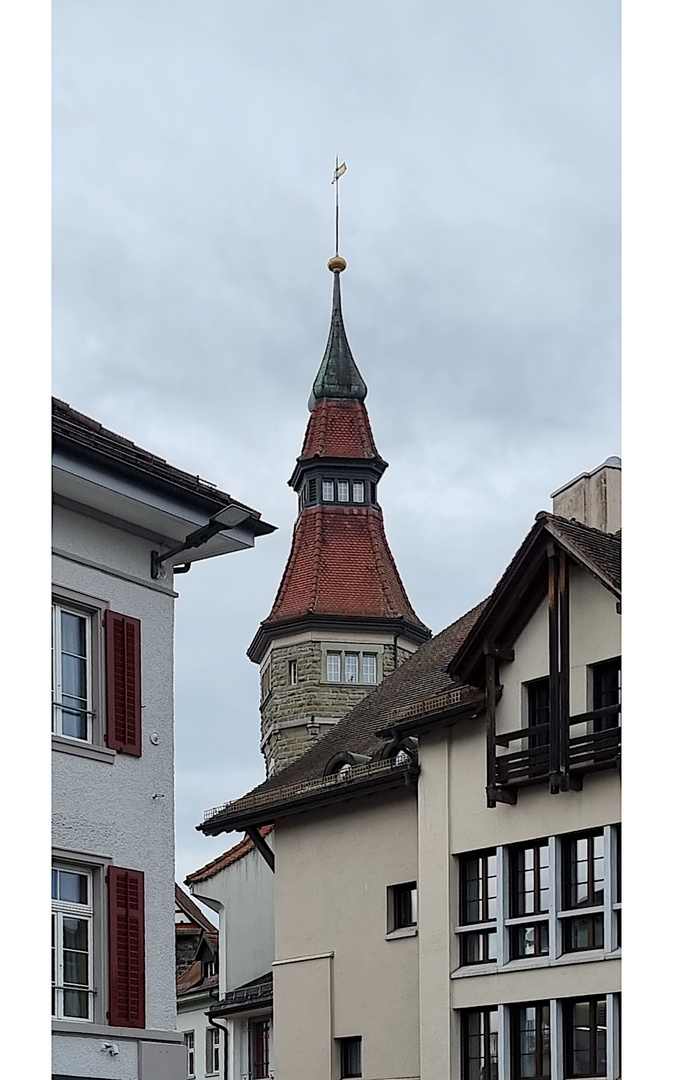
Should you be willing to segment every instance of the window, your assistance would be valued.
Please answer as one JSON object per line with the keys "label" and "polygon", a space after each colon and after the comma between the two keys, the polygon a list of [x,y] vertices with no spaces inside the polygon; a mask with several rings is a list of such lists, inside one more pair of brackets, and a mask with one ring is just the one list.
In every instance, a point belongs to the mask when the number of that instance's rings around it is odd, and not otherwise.
{"label": "window", "polygon": [[461,891],[461,923],[462,927],[480,923],[490,923],[488,929],[461,931],[461,964],[470,964],[492,962],[496,961],[496,933],[497,883],[495,850],[462,856],[460,867]]}
{"label": "window", "polygon": [[219,1073],[220,1065],[220,1029],[215,1027],[206,1027],[206,1074],[210,1075]]}
{"label": "window", "polygon": [[347,481],[343,481],[339,480],[337,486],[338,501],[343,502],[349,502],[349,484]]}
{"label": "window", "polygon": [[352,486],[353,490],[353,501],[359,503],[364,503],[364,482],[360,481],[354,481]]}
{"label": "window", "polygon": [[204,963],[204,977],[207,978],[217,975],[217,962],[214,958]]}
{"label": "window", "polygon": [[549,745],[550,695],[550,687],[549,676],[525,684],[527,696],[528,727],[541,728],[541,733],[529,736],[529,744],[531,748]]}
{"label": "window", "polygon": [[551,1075],[550,1044],[550,1007],[548,1002],[512,1007],[511,1012],[512,1052],[512,1080],[547,1080]]}
{"label": "window", "polygon": [[271,691],[271,665],[268,664],[261,674],[261,700],[263,701],[267,698]]}
{"label": "window", "polygon": [[377,683],[379,674],[376,652],[367,652],[361,651],[355,647],[348,651],[328,650],[325,655],[325,677],[327,682],[341,682],[353,685],[368,685],[372,686]]}
{"label": "window", "polygon": [[[511,917],[516,919],[531,915],[541,915],[549,911],[550,884],[549,879],[549,842],[545,840],[528,846],[512,849],[510,853],[510,878],[511,886],[510,909]],[[547,955],[549,951],[549,930],[548,919],[538,919],[528,922],[509,927],[510,943],[510,952],[512,959],[520,959],[527,956]]]}
{"label": "window", "polygon": [[494,1008],[482,1010],[471,1010],[462,1014],[462,1080],[498,1080],[498,1046],[499,1024],[498,1010]]}
{"label": "window", "polygon": [[376,684],[376,654],[362,654],[362,682],[368,684]]}
{"label": "window", "polygon": [[344,666],[345,680],[348,683],[356,683],[359,681],[358,676],[359,658],[357,653],[346,653]]}
{"label": "window", "polygon": [[52,692],[52,729],[55,734],[88,742],[92,741],[91,642],[91,616],[61,604],[53,603],[52,669],[53,673]]}
{"label": "window", "polygon": [[78,870],[55,867],[52,871],[52,1015],[59,1019],[93,1020],[92,954],[93,909],[92,904],[92,878],[90,873]]}
{"label": "window", "polygon": [[388,932],[404,928],[413,927],[417,925],[418,918],[417,913],[417,884],[415,881],[388,887]]}
{"label": "window", "polygon": [[565,1066],[565,1075],[572,1078],[587,1077],[605,1077],[607,1070],[607,1003],[605,998],[591,998],[581,1001],[564,1002]]}
{"label": "window", "polygon": [[187,1049],[187,1076],[191,1078],[195,1077],[195,1035],[194,1031],[190,1031],[184,1033],[184,1043]]}
{"label": "window", "polygon": [[323,501],[334,501],[334,482],[331,480],[322,480],[322,497]]}
{"label": "window", "polygon": [[268,1018],[260,1021],[250,1021],[250,1054],[251,1076],[252,1080],[263,1080],[269,1076],[270,1062],[269,1048],[270,1044],[270,1021]]}
{"label": "window", "polygon": [[297,684],[298,669],[297,668],[297,659],[289,660],[288,667],[289,684],[293,686]]}
{"label": "window", "polygon": [[362,1040],[361,1036],[354,1036],[338,1040],[340,1045],[340,1076],[344,1078],[362,1077]]}
{"label": "window", "polygon": [[[592,706],[593,710],[605,709],[620,705],[621,698],[621,658],[616,658],[592,666],[590,670],[592,686]],[[618,726],[618,715],[616,711],[612,715],[595,718],[592,723],[593,732],[611,729]]]}
{"label": "window", "polygon": [[[585,908],[590,909],[602,906],[604,902],[604,839],[603,832],[565,838],[563,845],[563,891],[564,907],[567,911]],[[604,920],[602,912],[588,910],[586,914],[563,919],[564,952],[572,952],[604,947]]]}
{"label": "window", "polygon": [[341,654],[334,652],[327,652],[326,664],[327,682],[341,682]]}

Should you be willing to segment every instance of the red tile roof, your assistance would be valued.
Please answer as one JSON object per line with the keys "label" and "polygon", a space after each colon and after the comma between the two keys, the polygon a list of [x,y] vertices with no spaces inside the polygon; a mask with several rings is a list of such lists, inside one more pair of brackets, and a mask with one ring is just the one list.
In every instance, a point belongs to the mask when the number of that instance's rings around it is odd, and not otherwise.
{"label": "red tile roof", "polygon": [[199,960],[195,960],[185,971],[180,974],[176,980],[176,991],[178,995],[184,994],[194,989],[204,990],[217,988],[219,984],[219,977],[217,974],[209,976],[206,978],[203,977],[203,963]]}
{"label": "red tile roof", "polygon": [[379,457],[374,441],[366,407],[362,401],[349,399],[322,398],[316,402],[307,425],[300,461],[305,461],[314,457],[358,459],[371,459]]}
{"label": "red tile roof", "polygon": [[381,511],[370,507],[362,508],[317,506],[304,509],[295,528],[291,552],[271,613],[263,625],[312,614],[319,615],[384,618],[403,618],[426,631],[412,608],[387,543]]}
{"label": "red tile roof", "polygon": [[[255,848],[252,841],[247,837],[217,858],[191,874],[185,880],[185,884],[193,884],[207,880],[250,853]],[[267,825],[260,829],[260,834],[264,839],[273,829],[273,825]]]}
{"label": "red tile roof", "polygon": [[[175,885],[175,899],[176,907],[192,920],[192,925],[195,925],[209,933],[217,933],[216,927],[209,920],[190,896],[184,892],[176,882]],[[189,924],[175,924],[178,931],[180,927]]]}

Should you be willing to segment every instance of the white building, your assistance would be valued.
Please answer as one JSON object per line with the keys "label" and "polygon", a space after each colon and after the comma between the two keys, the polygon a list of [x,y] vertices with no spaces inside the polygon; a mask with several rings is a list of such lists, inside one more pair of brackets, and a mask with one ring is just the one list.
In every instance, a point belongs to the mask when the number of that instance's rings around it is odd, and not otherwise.
{"label": "white building", "polygon": [[275,959],[273,965],[276,1080],[524,1080],[619,1080],[620,1072],[621,903],[620,879],[621,621],[620,461],[610,460],[555,492],[552,513],[540,513],[490,596],[420,648],[303,756],[242,798],[209,812],[200,828],[208,834],[245,829],[262,853],[266,843],[259,830],[274,822]]}
{"label": "white building", "polygon": [[[196,999],[196,986],[189,996],[180,991],[178,997],[178,1026],[185,1034],[188,1044],[194,1043],[194,1078],[200,1080],[208,1076],[221,1075],[223,1080],[264,1080],[274,1076],[274,1054],[272,964],[275,955],[274,938],[273,877],[265,860],[250,839],[246,838],[215,860],[189,875],[186,881],[193,895],[218,914],[219,923],[219,992],[213,1000]],[[209,1032],[220,1027],[222,1031],[219,1041],[220,1074],[204,1071],[213,1061],[208,1055]],[[264,828],[260,838],[273,859],[273,834],[271,828]]]}
{"label": "white building", "polygon": [[177,469],[55,399],[53,474],[54,509],[53,540],[54,683],[52,717],[53,805],[53,987],[52,991],[53,1077],[83,1080],[182,1080],[185,1076],[185,1051],[176,1028],[174,945],[174,804],[173,681],[174,573],[185,572],[194,560],[252,548],[256,537],[272,530],[257,513],[198,478]]}

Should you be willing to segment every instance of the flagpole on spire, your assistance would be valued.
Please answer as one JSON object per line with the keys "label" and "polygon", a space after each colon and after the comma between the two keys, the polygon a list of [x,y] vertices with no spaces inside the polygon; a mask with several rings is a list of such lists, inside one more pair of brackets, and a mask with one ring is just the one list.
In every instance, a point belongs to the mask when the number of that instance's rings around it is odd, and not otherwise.
{"label": "flagpole on spire", "polygon": [[336,164],[333,176],[332,182],[335,186],[335,240],[336,246],[335,255],[339,255],[339,178],[344,175],[347,167],[345,162],[339,165],[339,157],[337,153],[336,158]]}

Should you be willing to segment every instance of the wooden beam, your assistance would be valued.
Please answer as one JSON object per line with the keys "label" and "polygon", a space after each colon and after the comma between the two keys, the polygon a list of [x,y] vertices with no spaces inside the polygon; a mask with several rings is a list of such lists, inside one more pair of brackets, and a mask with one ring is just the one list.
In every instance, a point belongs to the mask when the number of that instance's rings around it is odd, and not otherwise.
{"label": "wooden beam", "polygon": [[497,660],[488,652],[485,657],[486,681],[486,710],[487,730],[486,747],[487,761],[486,765],[487,791],[487,804],[488,808],[494,808],[495,804],[490,793],[495,788],[496,720],[496,712],[497,698],[496,694],[497,678]]}
{"label": "wooden beam", "polygon": [[247,835],[256,847],[262,857],[267,863],[274,874],[275,872],[275,858],[274,853],[256,827],[252,826],[248,826],[245,831]]}
{"label": "wooden beam", "polygon": [[514,648],[499,645],[489,644],[485,644],[483,648],[484,654],[486,656],[491,656],[498,661],[507,662],[512,662],[515,657]]}
{"label": "wooden beam", "polygon": [[570,622],[569,567],[566,551],[561,550],[559,560],[558,596],[559,634],[559,772],[562,778],[562,787],[567,790],[569,771],[569,726],[570,704]]}
{"label": "wooden beam", "polygon": [[550,774],[549,778],[550,792],[555,795],[561,788],[560,759],[560,689],[559,666],[559,619],[558,615],[559,597],[559,561],[556,546],[552,542],[547,547],[548,565],[548,619],[549,641],[550,708],[549,719],[549,747],[550,755],[549,766]]}

